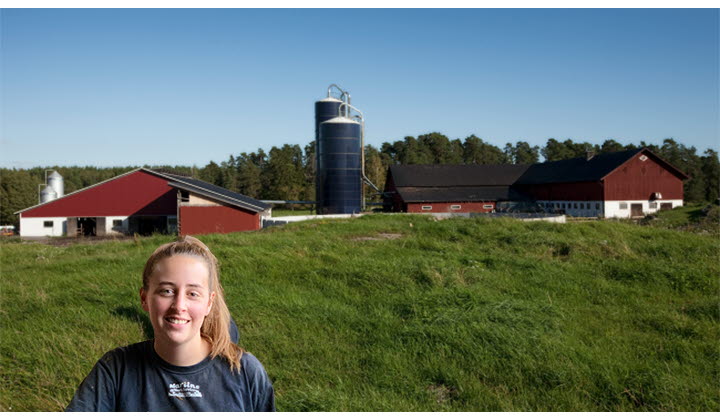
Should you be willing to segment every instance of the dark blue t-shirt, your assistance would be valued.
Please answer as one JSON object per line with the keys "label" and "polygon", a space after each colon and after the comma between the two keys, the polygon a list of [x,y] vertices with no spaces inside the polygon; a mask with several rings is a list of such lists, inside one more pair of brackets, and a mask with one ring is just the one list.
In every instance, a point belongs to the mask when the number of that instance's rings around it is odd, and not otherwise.
{"label": "dark blue t-shirt", "polygon": [[242,355],[240,372],[231,371],[230,365],[221,357],[207,358],[196,365],[184,367],[171,365],[159,357],[154,350],[151,340],[112,350],[105,354],[96,364],[77,390],[66,411],[275,411],[274,392],[270,379],[259,361],[250,352]]}

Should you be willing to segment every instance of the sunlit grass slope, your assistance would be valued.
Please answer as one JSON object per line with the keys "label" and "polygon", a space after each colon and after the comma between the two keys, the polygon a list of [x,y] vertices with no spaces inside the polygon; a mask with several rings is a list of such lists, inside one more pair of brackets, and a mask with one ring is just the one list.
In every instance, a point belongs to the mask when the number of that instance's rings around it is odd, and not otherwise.
{"label": "sunlit grass slope", "polygon": [[[563,225],[506,220],[462,219],[435,221],[421,216],[377,215],[353,219],[298,223],[251,233],[201,236],[220,259],[229,306],[241,330],[241,344],[261,360],[275,383],[278,410],[647,410],[720,411],[718,387],[720,328],[719,268],[720,240],[713,236],[605,221]],[[81,380],[105,351],[147,338],[148,324],[138,302],[141,270],[151,251],[170,237],[155,237],[140,240],[60,247],[23,243],[2,244],[0,410],[61,410]]]}

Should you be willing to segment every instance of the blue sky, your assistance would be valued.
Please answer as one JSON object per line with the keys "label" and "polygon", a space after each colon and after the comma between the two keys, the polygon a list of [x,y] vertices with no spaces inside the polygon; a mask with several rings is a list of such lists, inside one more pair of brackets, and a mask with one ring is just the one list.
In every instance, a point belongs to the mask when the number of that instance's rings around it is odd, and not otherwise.
{"label": "blue sky", "polygon": [[719,148],[719,9],[579,9],[450,9],[274,10],[214,9],[6,9],[1,11],[0,167],[72,165],[103,166],[157,164],[205,166],[209,161],[289,143],[304,145],[314,138],[313,102],[325,96],[328,84],[336,83],[348,90],[366,118],[366,142],[375,146],[434,131],[462,140],[472,133],[497,146],[520,140],[542,146],[549,137],[601,143],[610,137],[624,143],[659,142],[668,137],[702,150]]}

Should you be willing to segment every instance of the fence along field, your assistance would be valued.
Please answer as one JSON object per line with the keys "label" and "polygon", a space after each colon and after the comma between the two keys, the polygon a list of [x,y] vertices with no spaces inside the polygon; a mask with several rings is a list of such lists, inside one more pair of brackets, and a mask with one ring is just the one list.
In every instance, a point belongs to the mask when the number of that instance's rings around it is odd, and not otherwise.
{"label": "fence along field", "polygon": [[[571,224],[527,223],[511,220],[456,219],[437,221],[421,216],[374,215],[351,220],[311,221],[250,233],[202,236],[219,258],[229,306],[241,330],[241,344],[261,360],[275,383],[278,410],[389,410],[540,410],[719,411],[718,376],[720,245],[719,236],[607,221]],[[138,301],[142,266],[153,249],[171,237],[152,237],[135,240],[61,246],[7,242],[2,243],[0,371],[0,410],[62,410],[95,361],[109,349],[148,338],[152,331]]]}

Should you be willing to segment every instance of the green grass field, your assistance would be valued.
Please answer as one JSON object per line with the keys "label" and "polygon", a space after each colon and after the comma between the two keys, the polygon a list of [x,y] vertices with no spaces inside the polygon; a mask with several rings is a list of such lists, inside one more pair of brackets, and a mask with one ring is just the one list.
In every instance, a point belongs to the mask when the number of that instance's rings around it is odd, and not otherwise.
{"label": "green grass field", "polygon": [[[279,411],[325,410],[450,411],[520,410],[578,411],[718,411],[720,367],[720,238],[716,235],[606,221],[566,224],[530,223],[501,219],[456,219],[437,221],[421,216],[376,215],[353,219],[302,222],[251,233],[201,236],[221,260],[221,273],[230,307],[241,331],[241,345],[261,359],[275,385]],[[138,294],[143,264],[153,249],[171,237],[154,237],[137,240],[59,246],[8,242],[2,244],[0,364],[0,410],[62,410],[81,381],[104,351],[148,338],[148,321],[140,308]]]}
{"label": "green grass field", "polygon": [[313,210],[309,209],[277,209],[273,208],[272,211],[272,217],[294,216],[309,215],[314,215],[317,213]]}

